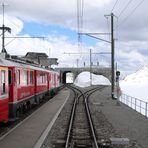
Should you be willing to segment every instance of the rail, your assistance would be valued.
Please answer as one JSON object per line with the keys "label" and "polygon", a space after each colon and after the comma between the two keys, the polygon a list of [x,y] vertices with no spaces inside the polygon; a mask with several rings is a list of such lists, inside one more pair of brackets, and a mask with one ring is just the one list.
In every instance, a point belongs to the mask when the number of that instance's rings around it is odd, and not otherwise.
{"label": "rail", "polygon": [[92,119],[89,106],[88,105],[88,99],[90,95],[88,95],[85,99],[85,107],[87,112],[87,116],[89,121],[90,126],[93,137],[94,143],[95,148],[99,148],[98,145],[96,136],[95,129]]}
{"label": "rail", "polygon": [[92,119],[90,111],[88,104],[88,99],[90,95],[90,93],[87,97],[84,95],[87,95],[87,93],[93,90],[98,90],[98,88],[96,89],[97,88],[89,90],[84,93],[79,89],[75,87],[71,86],[67,86],[73,90],[75,89],[75,90],[79,91],[80,95],[78,96],[77,97],[74,102],[71,114],[71,117],[69,127],[66,141],[65,148],[68,148],[69,146],[70,134],[71,132],[74,119],[76,108],[77,103],[81,96],[82,97],[83,97],[85,103],[85,107],[86,109],[87,115],[89,122],[90,128],[91,130],[94,143],[93,147],[96,148],[98,148],[97,140],[96,137],[95,130],[94,126],[92,122]]}
{"label": "rail", "polygon": [[148,102],[143,101],[134,97],[124,94],[122,94],[119,100],[121,100],[119,101],[125,104],[136,111],[145,116],[148,117]]}
{"label": "rail", "polygon": [[77,102],[80,96],[76,96],[76,92],[73,90],[75,89],[81,93],[82,93],[79,89],[75,88],[71,87],[73,86],[67,85],[66,86],[71,89],[74,93],[75,94],[74,98],[75,98],[72,108],[71,114],[70,121],[69,125],[68,130],[66,141],[65,148],[68,148],[69,147],[70,137],[71,132],[74,119],[74,118],[76,107]]}

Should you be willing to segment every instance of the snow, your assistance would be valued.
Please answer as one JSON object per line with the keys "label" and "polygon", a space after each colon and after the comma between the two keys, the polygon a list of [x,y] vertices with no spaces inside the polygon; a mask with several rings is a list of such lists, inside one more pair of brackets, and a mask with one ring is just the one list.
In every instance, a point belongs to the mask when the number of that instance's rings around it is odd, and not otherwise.
{"label": "snow", "polygon": [[148,66],[144,66],[143,68],[132,74],[127,76],[124,80],[124,81],[129,83],[130,81],[130,83],[143,84],[148,83]]}
{"label": "snow", "polygon": [[148,102],[148,94],[147,90],[148,86],[148,66],[144,66],[143,68],[132,74],[127,76],[124,80],[120,81],[120,86],[123,93],[133,97],[137,98],[141,100],[146,101]]}
{"label": "snow", "polygon": [[123,94],[127,94],[125,96],[123,95],[121,96],[120,101],[124,103],[138,112],[148,117],[148,112],[147,107],[148,103],[145,102],[148,102],[148,94],[147,90],[148,86],[148,66],[144,66],[143,68],[132,74],[126,77],[124,80],[120,81],[120,87],[122,91]]}
{"label": "snow", "polygon": [[66,83],[73,83],[74,81],[74,77],[73,73],[67,73],[66,76]]}
{"label": "snow", "polygon": [[92,73],[91,72],[92,76],[92,83],[90,80],[90,72],[85,71],[85,72],[80,73],[76,78],[74,82],[75,85],[81,87],[87,87],[92,85],[90,84],[95,85],[111,85],[110,81],[105,77],[102,75],[96,75]]}

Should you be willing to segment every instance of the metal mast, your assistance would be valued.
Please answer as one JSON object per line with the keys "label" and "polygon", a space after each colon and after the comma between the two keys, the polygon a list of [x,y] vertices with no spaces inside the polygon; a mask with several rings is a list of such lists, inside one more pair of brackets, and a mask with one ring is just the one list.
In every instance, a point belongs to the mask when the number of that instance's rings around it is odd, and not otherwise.
{"label": "metal mast", "polygon": [[11,28],[5,26],[4,23],[4,7],[7,6],[3,3],[2,5],[3,9],[3,24],[1,28],[0,26],[0,30],[2,30],[2,49],[1,53],[7,53],[6,49],[5,48],[5,33],[7,30],[10,34],[11,32]]}
{"label": "metal mast", "polygon": [[114,79],[115,76],[114,69],[115,71],[114,66],[114,59],[115,61],[114,57],[114,53],[115,55],[114,50],[114,15],[115,14],[111,13],[111,54],[112,52],[111,57],[112,73],[112,98],[114,98],[114,89],[115,77]]}

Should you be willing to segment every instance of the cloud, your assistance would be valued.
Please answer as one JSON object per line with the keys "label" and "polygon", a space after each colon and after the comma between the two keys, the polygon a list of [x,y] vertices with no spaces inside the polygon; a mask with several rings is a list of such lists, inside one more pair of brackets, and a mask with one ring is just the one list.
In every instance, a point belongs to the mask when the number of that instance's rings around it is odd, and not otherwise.
{"label": "cloud", "polygon": [[[148,63],[148,43],[147,45],[148,36],[147,31],[148,33],[148,18],[146,14],[147,10],[148,1],[144,1],[136,10],[132,15],[132,12],[141,0],[134,0],[121,15],[118,19],[114,17],[115,37],[118,41],[115,41],[116,52],[116,59],[119,65],[119,68],[126,71],[133,70],[140,66]],[[51,24],[64,27],[70,30],[77,30],[77,16],[76,12],[77,8],[77,0],[37,0],[39,1],[33,0],[29,1],[19,0],[5,0],[5,3],[10,5],[5,7],[5,11],[9,16],[6,15],[6,24],[8,19],[12,21],[8,22],[8,26],[10,25],[13,31],[13,36],[17,35],[22,30],[24,22],[38,22],[36,23],[51,25]],[[52,34],[48,35],[48,40],[32,39],[23,39],[15,40],[10,44],[6,46],[9,52],[12,53],[17,50],[19,54],[23,54],[28,51],[44,51],[52,57],[59,57],[61,64],[62,62],[66,65],[75,65],[77,58],[81,59],[79,63],[83,63],[84,60],[88,62],[89,55],[82,56],[82,55],[77,56],[73,55],[63,55],[63,52],[81,52],[77,47],[77,43],[72,41],[73,39],[66,36],[60,35],[59,36],[58,32],[56,36]],[[115,0],[94,0],[92,1],[88,0],[84,0],[83,19],[83,31],[94,32],[110,32],[110,16],[107,20],[104,16],[105,14],[109,14],[115,3]],[[110,52],[110,44],[98,41],[93,47],[93,52]],[[127,4],[127,1],[123,0],[119,0],[117,4],[113,11],[116,16],[119,16],[120,13]],[[110,55],[97,55],[93,57],[97,62],[98,59],[100,63],[106,63],[110,64]],[[84,49],[82,50],[89,52],[89,47],[84,44]],[[111,38],[100,36],[107,40]],[[11,40],[7,39],[6,44]],[[31,36],[27,34],[23,36]]]}
{"label": "cloud", "polygon": [[[22,31],[23,27],[23,21],[15,17],[7,16],[5,20],[5,26],[11,26],[12,32],[12,34],[6,33],[5,36],[6,36],[5,41],[5,47],[7,51],[10,55],[24,55],[28,52],[45,52],[51,58],[58,58],[59,60],[60,66],[71,66],[71,65],[75,66],[76,64],[76,59],[80,58],[82,56],[80,55],[75,55],[77,56],[66,54],[64,54],[64,52],[69,53],[75,52],[78,53],[81,51],[78,49],[77,42],[74,43],[69,37],[62,35],[57,34],[59,33],[54,33],[47,36],[44,40],[39,38],[29,38],[30,37],[32,37],[28,34],[21,35],[21,37],[27,37],[27,38],[16,38],[18,39],[12,38],[7,38],[8,36],[15,37],[19,37],[18,33],[19,34]],[[1,40],[0,39],[0,44],[2,44]]]}
{"label": "cloud", "polygon": [[[11,33],[12,35],[10,36],[14,35],[14,36],[20,32],[21,32],[21,31],[23,28],[23,22],[19,19],[17,17],[11,16],[5,14],[4,21],[4,25],[11,28]],[[2,22],[3,19],[3,17],[1,14],[0,16],[0,24],[3,24],[3,20]],[[6,35],[11,35],[9,33]]]}

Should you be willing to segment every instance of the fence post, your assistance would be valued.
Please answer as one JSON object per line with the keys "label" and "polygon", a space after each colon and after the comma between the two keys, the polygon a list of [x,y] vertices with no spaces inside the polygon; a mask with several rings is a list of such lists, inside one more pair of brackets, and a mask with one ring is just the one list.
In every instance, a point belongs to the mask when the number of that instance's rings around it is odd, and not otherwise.
{"label": "fence post", "polygon": [[131,109],[132,107],[132,96],[131,98]]}
{"label": "fence post", "polygon": [[135,99],[135,111],[136,109],[136,97]]}
{"label": "fence post", "polygon": [[126,96],[126,103],[128,106],[128,96]]}
{"label": "fence post", "polygon": [[145,115],[147,118],[147,103],[148,105],[147,101],[146,104]]}
{"label": "fence post", "polygon": [[140,101],[140,114],[141,112],[141,99]]}

